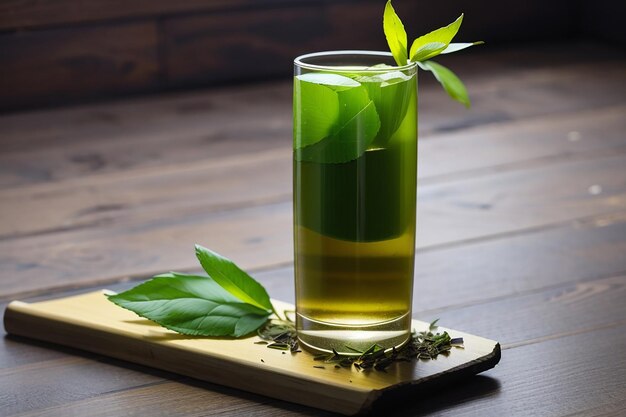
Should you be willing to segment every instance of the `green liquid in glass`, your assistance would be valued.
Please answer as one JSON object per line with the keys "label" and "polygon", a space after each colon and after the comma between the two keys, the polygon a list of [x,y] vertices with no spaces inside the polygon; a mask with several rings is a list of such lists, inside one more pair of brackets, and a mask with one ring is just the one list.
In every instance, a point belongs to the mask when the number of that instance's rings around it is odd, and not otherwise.
{"label": "green liquid in glass", "polygon": [[[416,75],[408,76],[399,73],[377,77],[342,73],[341,79],[332,75],[327,79],[322,75],[296,77],[294,103],[295,136],[294,165],[294,218],[296,257],[295,262],[297,309],[297,321],[301,342],[318,349],[345,351],[345,345],[367,347],[375,342],[385,347],[397,346],[408,338],[410,329],[415,237],[417,128],[416,123]],[[321,111],[322,115],[306,114]],[[330,87],[319,82],[333,83]],[[332,103],[336,94],[337,104]]]}

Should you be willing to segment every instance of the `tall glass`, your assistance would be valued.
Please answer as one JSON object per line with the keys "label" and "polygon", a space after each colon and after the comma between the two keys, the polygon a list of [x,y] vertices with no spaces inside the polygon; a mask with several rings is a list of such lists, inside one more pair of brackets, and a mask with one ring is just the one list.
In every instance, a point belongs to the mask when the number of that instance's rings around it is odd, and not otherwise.
{"label": "tall glass", "polygon": [[303,55],[295,59],[294,94],[294,236],[295,250],[296,324],[300,343],[315,350],[354,353],[354,349],[366,349],[375,343],[385,348],[401,345],[410,338],[416,218],[417,145],[417,68],[415,63],[397,68],[390,53],[367,51],[335,51]]}

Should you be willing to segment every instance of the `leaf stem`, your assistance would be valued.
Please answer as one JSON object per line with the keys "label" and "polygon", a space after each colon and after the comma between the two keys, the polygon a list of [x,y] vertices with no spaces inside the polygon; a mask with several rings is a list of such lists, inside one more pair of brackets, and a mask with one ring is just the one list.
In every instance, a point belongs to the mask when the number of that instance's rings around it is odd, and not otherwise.
{"label": "leaf stem", "polygon": [[280,320],[283,321],[287,321],[286,318],[284,320],[278,313],[278,312],[271,301],[270,299],[270,303],[272,310],[273,314]]}

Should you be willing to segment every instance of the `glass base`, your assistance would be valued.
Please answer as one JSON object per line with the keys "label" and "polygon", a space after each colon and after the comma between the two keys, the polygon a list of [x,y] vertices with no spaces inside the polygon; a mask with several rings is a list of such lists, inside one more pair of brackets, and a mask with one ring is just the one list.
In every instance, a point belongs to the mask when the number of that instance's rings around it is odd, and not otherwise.
{"label": "glass base", "polygon": [[389,321],[357,326],[330,323],[314,320],[299,314],[296,317],[298,337],[300,344],[305,348],[314,352],[326,352],[330,353],[334,350],[340,354],[356,354],[355,350],[364,351],[376,343],[384,349],[396,348],[406,343],[411,335],[411,318],[409,313]]}

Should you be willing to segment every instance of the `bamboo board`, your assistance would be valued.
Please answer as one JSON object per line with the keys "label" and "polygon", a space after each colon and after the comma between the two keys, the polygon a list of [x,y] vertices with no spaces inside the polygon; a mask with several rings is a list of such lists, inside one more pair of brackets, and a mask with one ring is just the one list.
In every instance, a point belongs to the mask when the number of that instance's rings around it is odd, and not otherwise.
{"label": "bamboo board", "polygon": [[[465,349],[454,349],[448,357],[441,356],[436,360],[394,364],[384,372],[372,371],[360,372],[353,369],[337,369],[331,364],[322,369],[313,367],[324,364],[313,360],[313,355],[306,351],[291,355],[253,342],[261,340],[256,336],[238,339],[196,338],[180,335],[154,324],[110,303],[101,291],[81,295],[36,303],[13,301],[7,306],[4,316],[5,327],[8,333],[51,342],[173,372],[195,378],[309,406],[349,415],[357,414],[369,410],[373,402],[387,393],[407,390],[411,391],[482,372],[495,366],[500,358],[500,345],[495,341],[445,328],[452,337],[464,337]],[[418,332],[428,328],[428,323],[414,320],[413,325]],[[293,309],[292,305],[278,301],[273,301],[278,309]]]}

